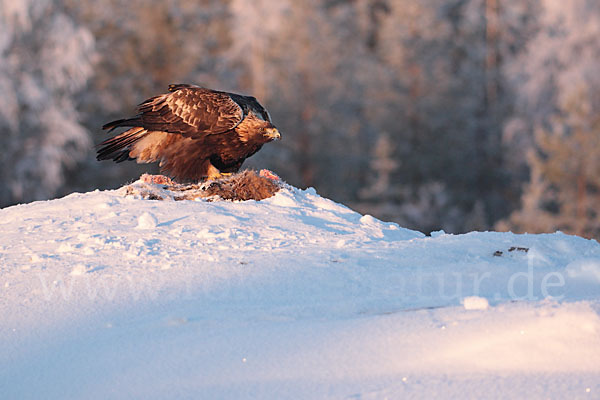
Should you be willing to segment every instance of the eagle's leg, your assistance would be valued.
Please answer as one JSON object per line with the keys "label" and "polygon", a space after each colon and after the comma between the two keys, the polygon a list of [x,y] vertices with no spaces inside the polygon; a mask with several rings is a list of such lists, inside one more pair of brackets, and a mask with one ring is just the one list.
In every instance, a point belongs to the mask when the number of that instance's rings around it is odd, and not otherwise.
{"label": "eagle's leg", "polygon": [[226,173],[222,172],[211,164],[209,164],[209,166],[207,170],[207,175],[206,179],[207,181],[211,180],[215,180],[219,179],[223,177],[230,176],[233,174],[231,173]]}

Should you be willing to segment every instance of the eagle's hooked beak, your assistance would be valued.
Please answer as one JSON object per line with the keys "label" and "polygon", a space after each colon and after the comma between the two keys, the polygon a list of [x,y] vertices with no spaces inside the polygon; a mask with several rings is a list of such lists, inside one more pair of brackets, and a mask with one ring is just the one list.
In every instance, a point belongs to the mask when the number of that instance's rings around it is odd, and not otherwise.
{"label": "eagle's hooked beak", "polygon": [[265,132],[266,132],[266,136],[272,140],[277,140],[281,138],[280,132],[274,127],[270,128],[267,128]]}

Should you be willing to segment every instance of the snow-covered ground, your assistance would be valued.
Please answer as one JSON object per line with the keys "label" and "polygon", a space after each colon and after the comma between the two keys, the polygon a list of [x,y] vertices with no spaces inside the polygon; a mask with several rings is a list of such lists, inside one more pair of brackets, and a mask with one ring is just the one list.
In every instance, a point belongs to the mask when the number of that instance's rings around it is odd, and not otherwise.
{"label": "snow-covered ground", "polygon": [[565,234],[524,235],[490,232],[449,235],[439,231],[430,237],[355,212],[309,191],[286,188],[270,199],[257,202],[155,201],[124,197],[119,190],[70,195],[61,199],[0,209],[0,397],[4,399],[211,398],[332,399],[437,398],[506,398],[599,399],[600,391],[600,244]]}

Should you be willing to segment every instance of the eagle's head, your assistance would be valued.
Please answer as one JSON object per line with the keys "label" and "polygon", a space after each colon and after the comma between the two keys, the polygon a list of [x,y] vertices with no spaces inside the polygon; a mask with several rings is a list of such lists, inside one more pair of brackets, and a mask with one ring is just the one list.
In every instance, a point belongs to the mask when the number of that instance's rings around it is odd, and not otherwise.
{"label": "eagle's head", "polygon": [[262,144],[281,138],[281,135],[277,128],[272,124],[266,115],[262,115],[251,111],[246,116],[235,129],[241,141],[246,142],[254,142]]}
{"label": "eagle's head", "polygon": [[270,126],[265,128],[263,132],[263,136],[269,141],[275,140],[279,140],[281,137],[281,135],[277,128],[276,128],[272,125]]}
{"label": "eagle's head", "polygon": [[272,124],[270,116],[267,110],[253,97],[247,97],[249,102],[248,106],[250,110],[248,114],[248,120],[253,122],[260,126],[259,131],[262,135],[264,141],[268,142],[281,139],[281,135],[277,128]]}

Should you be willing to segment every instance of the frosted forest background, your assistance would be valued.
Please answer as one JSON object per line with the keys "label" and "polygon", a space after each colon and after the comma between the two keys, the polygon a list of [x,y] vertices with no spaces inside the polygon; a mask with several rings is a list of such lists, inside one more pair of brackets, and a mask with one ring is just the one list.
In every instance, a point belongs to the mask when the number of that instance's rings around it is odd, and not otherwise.
{"label": "frosted forest background", "polygon": [[255,95],[269,110],[284,139],[266,146],[244,166],[272,169],[294,186],[314,186],[320,194],[367,214],[426,232],[441,229],[450,232],[491,229],[534,232],[562,231],[600,239],[600,2],[583,0],[222,0],[0,0],[0,207],[99,188],[115,188],[156,167],[95,161],[94,145],[106,137],[99,127],[105,122],[134,113],[135,106],[148,97],[164,91],[169,83],[188,82],[218,89]]}

